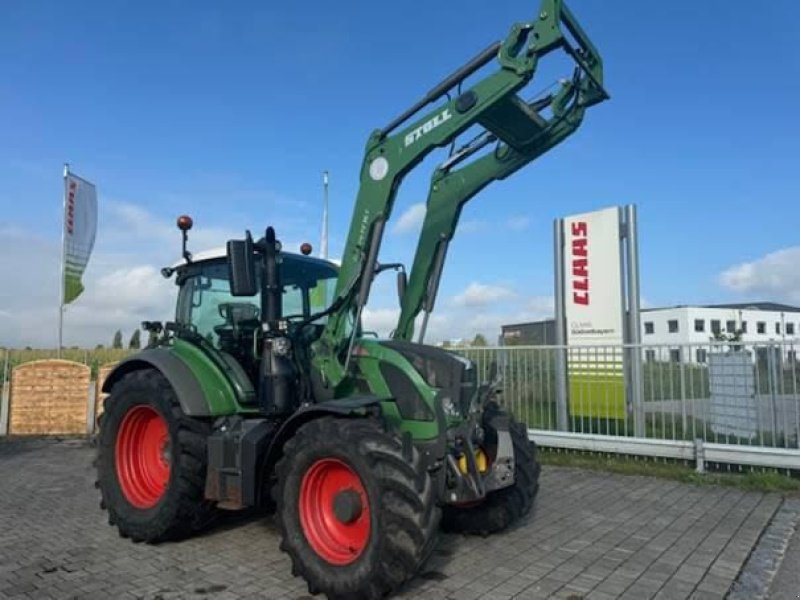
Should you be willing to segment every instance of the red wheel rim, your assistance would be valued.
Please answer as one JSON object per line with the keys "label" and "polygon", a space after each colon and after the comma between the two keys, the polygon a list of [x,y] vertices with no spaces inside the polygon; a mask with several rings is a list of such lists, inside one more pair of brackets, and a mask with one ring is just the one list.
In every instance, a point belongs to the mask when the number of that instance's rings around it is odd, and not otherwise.
{"label": "red wheel rim", "polygon": [[[366,491],[358,474],[349,466],[339,459],[326,458],[316,461],[306,472],[301,483],[299,499],[299,513],[301,525],[306,538],[314,551],[327,562],[336,565],[347,565],[356,560],[367,546],[371,530],[369,503]],[[349,513],[343,521],[341,512],[337,513],[334,504],[337,499],[349,498]]]}
{"label": "red wheel rim", "polygon": [[120,425],[115,446],[115,463],[118,478],[122,492],[129,503],[138,509],[147,509],[155,506],[164,494],[169,480],[171,459],[168,427],[164,418],[153,407],[141,405],[133,408],[126,413]]}

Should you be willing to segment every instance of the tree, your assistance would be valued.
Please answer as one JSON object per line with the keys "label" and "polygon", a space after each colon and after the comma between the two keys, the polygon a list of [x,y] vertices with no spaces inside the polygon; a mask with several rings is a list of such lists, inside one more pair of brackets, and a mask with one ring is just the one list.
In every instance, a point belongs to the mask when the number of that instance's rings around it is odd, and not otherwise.
{"label": "tree", "polygon": [[488,346],[487,340],[481,333],[476,334],[471,343],[471,347],[484,347]]}
{"label": "tree", "polygon": [[123,339],[121,330],[117,330],[113,338],[112,344],[112,348],[117,349],[121,349],[123,346],[122,338]]}
{"label": "tree", "polygon": [[726,333],[719,331],[714,332],[712,337],[710,338],[712,342],[724,342],[729,344],[729,349],[732,351],[740,351],[743,347],[742,345],[743,329],[738,329],[731,333]]}
{"label": "tree", "polygon": [[95,350],[101,350],[105,348],[104,344],[100,343],[95,346]]}
{"label": "tree", "polygon": [[141,334],[139,329],[137,328],[133,333],[130,339],[129,344],[129,349],[140,349],[141,345]]}

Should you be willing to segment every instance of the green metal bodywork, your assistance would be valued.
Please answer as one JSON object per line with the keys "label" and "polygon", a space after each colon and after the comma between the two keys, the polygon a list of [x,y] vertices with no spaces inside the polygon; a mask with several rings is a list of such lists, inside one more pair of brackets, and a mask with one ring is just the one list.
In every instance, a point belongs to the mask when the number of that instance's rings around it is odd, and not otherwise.
{"label": "green metal bodywork", "polygon": [[[462,92],[458,79],[459,95],[442,103],[393,135],[385,130],[375,130],[368,139],[360,174],[360,186],[344,251],[334,301],[340,307],[330,317],[320,339],[312,346],[314,367],[339,397],[349,392],[346,345],[348,320],[366,304],[385,224],[391,214],[397,190],[404,177],[434,149],[446,146],[471,126],[480,125],[507,145],[500,158],[480,161],[460,179],[433,182],[435,187],[456,198],[469,198],[493,180],[503,178],[568,136],[566,119],[545,122],[516,94],[531,81],[541,56],[561,47],[574,59],[580,70],[578,105],[583,109],[608,97],[602,86],[602,60],[562,0],[544,0],[536,19],[515,24],[497,51],[498,69]],[[432,102],[446,93],[438,87],[419,104]],[[424,268],[413,285],[425,287]],[[409,316],[416,310],[409,299],[405,311]],[[451,225],[457,221],[458,206],[454,216],[444,217]],[[403,337],[407,337],[410,325],[405,323]],[[565,36],[562,25],[573,38]],[[543,138],[543,129],[551,132]],[[554,131],[561,122],[565,125]]]}
{"label": "green metal bodywork", "polygon": [[557,145],[578,129],[594,92],[587,79],[576,86],[572,81],[561,83],[561,89],[552,100],[552,116],[534,143],[518,151],[501,142],[489,153],[459,169],[453,170],[447,164],[435,171],[430,184],[425,217],[409,276],[407,289],[401,301],[401,312],[393,335],[395,339],[411,340],[414,332],[414,321],[424,306],[426,311],[432,310],[441,273],[436,273],[437,265],[443,265],[448,245],[454,236],[463,206],[491,182],[504,179]]}
{"label": "green metal bodywork", "polygon": [[219,416],[237,413],[257,412],[256,407],[243,405],[235,392],[235,387],[230,379],[231,375],[227,375],[209,355],[194,344],[179,338],[174,338],[171,343],[170,351],[183,361],[197,379],[209,407],[210,416]]}
{"label": "green metal bodywork", "polygon": [[[399,353],[382,345],[379,340],[362,338],[358,341],[359,355],[355,357],[358,370],[369,389],[380,401],[382,415],[393,428],[401,432],[408,432],[417,442],[435,438],[439,431],[439,425],[435,419],[436,410],[434,406],[437,390],[428,385],[420,374],[409,364],[407,359]],[[399,412],[397,404],[380,370],[381,363],[388,363],[395,366],[406,374],[418,391],[430,410],[431,420],[420,420],[404,419]]]}

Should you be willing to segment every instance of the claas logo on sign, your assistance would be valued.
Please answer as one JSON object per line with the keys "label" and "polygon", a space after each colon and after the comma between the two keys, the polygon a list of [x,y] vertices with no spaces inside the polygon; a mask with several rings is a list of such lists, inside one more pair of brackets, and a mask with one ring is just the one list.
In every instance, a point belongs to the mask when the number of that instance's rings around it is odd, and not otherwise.
{"label": "claas logo on sign", "polygon": [[74,226],[75,198],[75,192],[77,185],[73,180],[69,185],[66,220],[67,226],[67,230],[70,235],[73,234]]}
{"label": "claas logo on sign", "polygon": [[573,223],[571,228],[572,238],[572,279],[573,301],[576,304],[588,306],[590,302],[589,289],[588,248],[588,224],[584,221],[578,221]]}

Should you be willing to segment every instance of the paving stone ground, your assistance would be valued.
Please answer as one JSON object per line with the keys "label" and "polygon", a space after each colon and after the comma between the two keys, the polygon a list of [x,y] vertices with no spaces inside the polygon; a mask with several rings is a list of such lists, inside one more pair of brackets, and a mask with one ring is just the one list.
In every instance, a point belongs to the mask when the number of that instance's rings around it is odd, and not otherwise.
{"label": "paving stone ground", "polygon": [[[508,532],[483,539],[444,535],[431,561],[399,597],[464,600],[479,598],[558,598],[570,600],[724,598],[767,524],[781,505],[781,497],[731,488],[698,487],[660,479],[545,467],[534,514]],[[257,516],[230,518],[205,534],[182,542],[150,546],[124,540],[107,524],[105,514],[99,510],[91,462],[95,451],[81,441],[0,441],[0,598],[145,598],[151,600],[186,598],[221,600],[245,598],[298,599],[309,597],[303,580],[291,576],[288,558],[278,550],[278,534],[271,517]]]}

